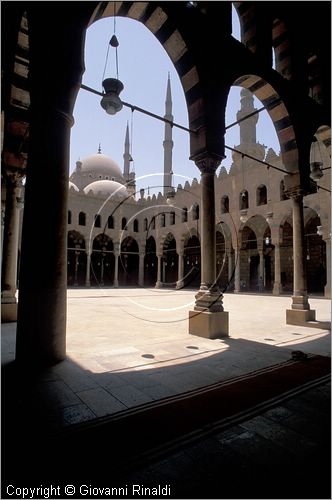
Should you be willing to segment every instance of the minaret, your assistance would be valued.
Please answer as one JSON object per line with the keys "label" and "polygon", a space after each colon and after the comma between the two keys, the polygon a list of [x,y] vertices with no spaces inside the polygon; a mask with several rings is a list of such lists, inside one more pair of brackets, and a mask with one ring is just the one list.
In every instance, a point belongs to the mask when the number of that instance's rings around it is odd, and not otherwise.
{"label": "minaret", "polygon": [[129,127],[128,122],[127,121],[126,134],[125,136],[124,151],[123,157],[124,159],[123,176],[126,184],[127,192],[133,196],[135,196],[136,188],[135,175],[134,171],[130,172],[130,164],[133,160],[130,151]]}
{"label": "minaret", "polygon": [[[236,148],[241,151],[262,160],[265,156],[265,146],[257,142],[256,135],[256,127],[258,120],[258,112],[249,118],[245,119],[239,123],[240,133],[240,143]],[[244,118],[255,111],[253,94],[248,89],[242,89],[240,94],[241,96],[241,106],[236,116],[237,120]],[[243,164],[239,155],[233,153],[233,162]],[[245,162],[246,166],[249,162]]]}
{"label": "minaret", "polygon": [[123,156],[124,160],[123,175],[126,183],[129,179],[130,165],[131,158],[130,151],[129,128],[129,126],[127,121],[126,136],[125,134],[124,152]]}
{"label": "minaret", "polygon": [[[165,123],[165,129],[163,145],[164,149],[164,186],[163,191],[165,196],[171,189],[172,183],[172,152],[173,146],[172,133],[172,129],[171,124]],[[170,75],[168,74],[167,88],[165,106],[165,113],[164,118],[173,121],[172,108],[171,83],[170,85]]]}
{"label": "minaret", "polygon": [[[249,145],[256,144],[256,126],[258,119],[258,114],[256,114],[251,117],[239,123],[240,131],[240,145]],[[253,95],[250,91],[246,89],[241,89],[241,107],[236,116],[238,121],[242,118],[257,110],[254,108],[254,100]]]}

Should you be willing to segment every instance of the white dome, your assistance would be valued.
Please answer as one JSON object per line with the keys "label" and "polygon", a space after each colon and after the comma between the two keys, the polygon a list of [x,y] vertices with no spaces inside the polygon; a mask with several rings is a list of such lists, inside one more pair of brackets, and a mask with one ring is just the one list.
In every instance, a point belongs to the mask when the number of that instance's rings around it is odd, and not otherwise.
{"label": "white dome", "polygon": [[115,181],[107,180],[100,180],[91,183],[84,188],[84,193],[89,195],[90,194],[97,195],[105,197],[110,197],[108,196],[124,198],[128,197],[128,193],[125,186]]}
{"label": "white dome", "polygon": [[114,160],[103,154],[100,153],[89,156],[81,161],[81,172],[84,174],[92,174],[92,178],[97,179],[106,179],[118,181],[123,181],[122,173],[120,168]]}
{"label": "white dome", "polygon": [[74,191],[79,192],[79,189],[78,188],[73,182],[69,181],[69,189],[73,189]]}

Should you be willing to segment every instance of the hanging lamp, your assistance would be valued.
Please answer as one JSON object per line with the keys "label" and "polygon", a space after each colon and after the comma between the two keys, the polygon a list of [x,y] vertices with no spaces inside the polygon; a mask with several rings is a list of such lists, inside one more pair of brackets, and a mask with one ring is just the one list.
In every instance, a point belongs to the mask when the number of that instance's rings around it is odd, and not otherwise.
{"label": "hanging lamp", "polygon": [[[103,109],[110,115],[114,115],[122,109],[123,105],[119,95],[124,88],[123,83],[119,80],[118,59],[118,50],[119,42],[116,35],[116,24],[115,5],[114,1],[113,17],[114,15],[114,32],[109,42],[107,51],[102,84],[104,90],[104,94],[102,98],[100,103]],[[109,50],[109,46],[115,48],[116,78],[108,78],[104,79],[104,77],[107,65]]]}

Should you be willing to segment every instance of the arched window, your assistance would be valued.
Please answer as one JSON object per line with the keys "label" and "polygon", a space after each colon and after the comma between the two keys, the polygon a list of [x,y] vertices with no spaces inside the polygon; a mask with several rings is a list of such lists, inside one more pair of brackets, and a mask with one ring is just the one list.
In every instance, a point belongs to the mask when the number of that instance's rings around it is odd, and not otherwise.
{"label": "arched window", "polygon": [[78,224],[82,226],[85,226],[86,224],[86,214],[84,212],[80,212],[79,215],[78,220]]}
{"label": "arched window", "polygon": [[198,206],[197,204],[193,206],[192,219],[194,220],[198,220],[199,218],[199,204]]}
{"label": "arched window", "polygon": [[139,230],[139,224],[137,219],[136,218],[133,222],[133,230],[134,232],[138,232]]}
{"label": "arched window", "polygon": [[95,215],[95,219],[94,224],[95,227],[100,228],[101,226],[101,218],[100,214],[96,214],[98,215]]}
{"label": "arched window", "polygon": [[144,231],[147,231],[148,229],[148,219],[146,218],[145,217],[143,225]]}
{"label": "arched window", "polygon": [[72,214],[70,210],[68,212],[68,216],[67,223],[70,224],[72,223]]}
{"label": "arched window", "polygon": [[244,190],[240,193],[239,205],[239,209],[241,210],[248,209],[249,207],[249,202],[248,191]]}
{"label": "arched window", "polygon": [[221,199],[221,212],[222,214],[227,213],[229,213],[229,197],[226,195],[224,195]]}
{"label": "arched window", "polygon": [[175,223],[175,212],[170,212],[170,225],[174,225]]}
{"label": "arched window", "polygon": [[122,230],[127,230],[127,222],[126,218],[122,218],[121,226]]}
{"label": "arched window", "polygon": [[265,185],[261,185],[257,187],[256,196],[256,205],[258,206],[267,204],[267,189]]}
{"label": "arched window", "polygon": [[114,222],[113,217],[111,214],[108,218],[108,227],[109,229],[113,229],[114,227]]}
{"label": "arched window", "polygon": [[187,222],[188,220],[188,210],[185,206],[182,210],[182,216],[181,221],[183,222]]}
{"label": "arched window", "polygon": [[160,227],[165,227],[165,215],[163,212],[160,216]]}

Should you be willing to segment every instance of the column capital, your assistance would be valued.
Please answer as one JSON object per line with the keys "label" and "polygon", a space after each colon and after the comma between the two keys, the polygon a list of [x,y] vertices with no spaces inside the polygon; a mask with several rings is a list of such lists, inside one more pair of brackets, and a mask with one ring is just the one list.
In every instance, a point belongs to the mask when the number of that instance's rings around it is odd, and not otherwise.
{"label": "column capital", "polygon": [[22,169],[13,168],[6,166],[4,169],[4,176],[8,185],[14,188],[17,187],[21,187],[21,181],[25,174],[25,171]]}
{"label": "column capital", "polygon": [[299,173],[294,173],[292,174],[288,174],[284,176],[284,191],[287,196],[295,200],[299,200],[303,197],[313,192],[311,188],[305,189],[301,182]]}
{"label": "column capital", "polygon": [[257,249],[259,253],[262,253],[264,249],[264,245],[263,238],[262,240],[258,240],[257,243]]}
{"label": "column capital", "polygon": [[295,186],[287,189],[285,189],[285,194],[290,198],[296,201],[300,201],[306,194],[306,192],[299,186]]}
{"label": "column capital", "polygon": [[199,154],[192,157],[191,158],[199,169],[202,174],[212,174],[214,175],[221,162],[224,157],[213,153],[208,153],[204,152]]}

